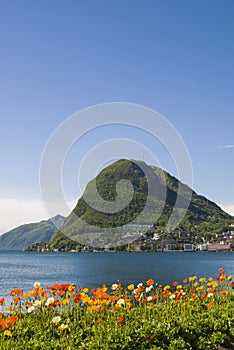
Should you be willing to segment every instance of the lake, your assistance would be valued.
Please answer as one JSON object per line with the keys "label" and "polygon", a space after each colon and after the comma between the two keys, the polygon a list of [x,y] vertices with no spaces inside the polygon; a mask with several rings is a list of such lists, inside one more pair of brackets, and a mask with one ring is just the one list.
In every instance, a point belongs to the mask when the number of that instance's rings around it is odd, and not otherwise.
{"label": "lake", "polygon": [[44,287],[56,283],[74,283],[78,286],[93,287],[97,287],[103,284],[110,285],[119,281],[125,285],[132,283],[144,282],[149,278],[153,278],[158,284],[166,284],[171,283],[175,280],[180,281],[184,278],[194,275],[206,277],[217,277],[218,267],[223,267],[226,273],[234,276],[234,252],[221,252],[217,253],[199,252],[190,253],[180,252],[169,252],[165,253],[157,252],[134,252],[128,253],[124,252],[108,253],[54,253],[46,252],[40,253],[34,252],[0,251],[0,297],[5,297],[10,290],[14,287],[23,288],[25,292],[31,290],[35,281],[39,281]]}

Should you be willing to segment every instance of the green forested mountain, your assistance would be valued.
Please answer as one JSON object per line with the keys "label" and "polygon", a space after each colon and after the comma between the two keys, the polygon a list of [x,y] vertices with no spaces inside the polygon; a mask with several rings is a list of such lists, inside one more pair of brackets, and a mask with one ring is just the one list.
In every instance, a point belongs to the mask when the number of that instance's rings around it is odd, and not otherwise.
{"label": "green forested mountain", "polygon": [[[177,179],[161,169],[153,166],[149,166],[143,162],[122,159],[110,165],[100,172],[96,178],[89,182],[83,195],[78,201],[77,205],[65,221],[61,231],[57,233],[52,242],[52,246],[64,245],[68,243],[73,236],[75,241],[79,241],[85,233],[90,232],[90,225],[95,228],[96,233],[104,230],[98,228],[113,228],[120,227],[129,223],[154,225],[156,230],[164,231],[175,204],[177,197],[179,183],[183,188],[184,193],[179,202],[178,213],[184,208],[185,198],[191,189],[187,186],[180,183]],[[234,218],[225,212],[216,204],[203,196],[199,195],[192,191],[192,195],[190,204],[184,218],[177,227],[182,230],[189,231],[195,231],[199,234],[204,234],[209,233],[214,234],[227,230]],[[116,213],[107,212],[112,203],[116,198],[120,198],[116,205]],[[133,195],[127,183],[123,183],[121,188],[116,187],[116,184],[124,179],[130,181],[132,185]],[[123,206],[124,199],[127,199],[127,205]],[[96,187],[100,198],[96,195]],[[143,210],[147,202],[147,210]],[[69,239],[63,236],[64,232]]]}
{"label": "green forested mountain", "polygon": [[[62,215],[58,215],[53,218],[36,223],[22,225],[8,232],[1,235],[0,238],[0,250],[23,250],[30,246],[36,242],[40,241],[49,242],[57,232],[59,227],[63,225],[65,219]],[[52,223],[55,222],[56,226]]]}

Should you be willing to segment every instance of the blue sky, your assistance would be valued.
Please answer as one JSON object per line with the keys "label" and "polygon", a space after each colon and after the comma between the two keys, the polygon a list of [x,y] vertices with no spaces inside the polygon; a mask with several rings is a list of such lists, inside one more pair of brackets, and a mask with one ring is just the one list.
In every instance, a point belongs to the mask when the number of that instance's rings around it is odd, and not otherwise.
{"label": "blue sky", "polygon": [[[5,1],[0,3],[0,122],[0,157],[1,161],[0,186],[1,233],[19,224],[39,220],[46,217],[40,201],[39,174],[40,159],[45,145],[54,129],[68,117],[79,110],[96,104],[115,101],[131,102],[153,108],[169,120],[183,137],[190,154],[194,171],[194,189],[234,214],[234,191],[233,186],[234,160],[234,21],[234,2],[230,0],[221,1],[213,0],[201,1],[173,0],[133,0],[39,1]],[[79,193],[74,193],[76,188],[72,182],[74,175],[70,174],[65,185],[71,202],[78,198]],[[165,169],[173,172],[168,163],[162,159],[162,164]],[[127,135],[126,129],[122,134]]]}

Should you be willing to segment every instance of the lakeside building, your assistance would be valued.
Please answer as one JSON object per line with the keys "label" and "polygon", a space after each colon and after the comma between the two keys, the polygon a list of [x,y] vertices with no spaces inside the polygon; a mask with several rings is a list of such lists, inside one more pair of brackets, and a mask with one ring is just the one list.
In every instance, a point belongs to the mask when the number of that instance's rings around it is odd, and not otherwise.
{"label": "lakeside building", "polygon": [[211,252],[229,251],[231,250],[231,245],[229,244],[208,244],[208,251]]}
{"label": "lakeside building", "polygon": [[194,245],[189,243],[185,243],[187,244],[184,244],[184,252],[193,252],[194,250]]}

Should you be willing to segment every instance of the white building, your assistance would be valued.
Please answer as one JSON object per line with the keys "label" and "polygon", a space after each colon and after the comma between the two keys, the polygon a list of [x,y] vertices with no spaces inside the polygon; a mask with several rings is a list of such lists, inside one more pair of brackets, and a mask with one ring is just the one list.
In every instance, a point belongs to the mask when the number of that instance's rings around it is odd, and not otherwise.
{"label": "white building", "polygon": [[193,252],[194,250],[194,245],[189,243],[185,243],[187,244],[184,244],[184,252]]}

